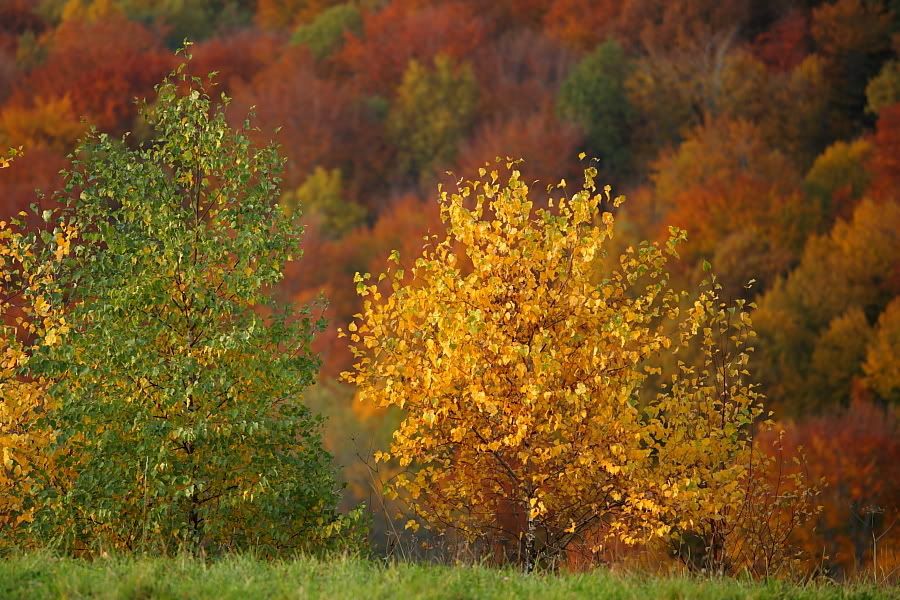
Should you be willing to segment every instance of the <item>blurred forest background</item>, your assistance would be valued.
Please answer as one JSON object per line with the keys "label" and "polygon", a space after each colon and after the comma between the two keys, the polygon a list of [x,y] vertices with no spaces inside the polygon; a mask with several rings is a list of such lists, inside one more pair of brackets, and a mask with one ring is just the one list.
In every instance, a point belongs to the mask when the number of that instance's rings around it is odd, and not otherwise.
{"label": "blurred forest background", "polygon": [[898,0],[360,0],[0,0],[0,148],[23,147],[24,157],[0,173],[0,220],[14,215],[59,186],[67,154],[90,124],[137,144],[148,135],[133,98],[147,96],[179,59],[173,51],[192,39],[190,70],[200,76],[215,70],[219,89],[233,98],[229,114],[239,124],[254,110],[259,142],[276,139],[286,159],[282,200],[287,211],[301,206],[306,229],[303,260],[290,266],[280,292],[286,302],[308,303],[324,294],[329,328],[316,342],[325,366],[308,403],[328,416],[326,440],[348,480],[347,506],[366,500],[377,513],[379,478],[366,464],[374,449],[383,448],[398,416],[373,412],[353,402],[354,390],[336,380],[352,359],[336,332],[360,309],[353,283],[354,272],[380,272],[392,248],[408,259],[416,255],[426,234],[440,229],[435,185],[468,175],[494,156],[525,157],[524,176],[539,190],[563,178],[580,179],[579,151],[599,158],[600,180],[630,197],[618,214],[621,247],[644,238],[660,239],[672,223],[689,231],[678,275],[685,287],[701,279],[704,260],[710,262],[730,298],[745,297],[759,304],[753,318],[760,336],[754,364],[771,410],[786,429],[786,448],[805,447],[810,475],[827,482],[815,531],[802,532],[808,549],[836,572],[851,573],[870,566],[877,549],[879,567],[900,565],[900,212],[900,8]]}

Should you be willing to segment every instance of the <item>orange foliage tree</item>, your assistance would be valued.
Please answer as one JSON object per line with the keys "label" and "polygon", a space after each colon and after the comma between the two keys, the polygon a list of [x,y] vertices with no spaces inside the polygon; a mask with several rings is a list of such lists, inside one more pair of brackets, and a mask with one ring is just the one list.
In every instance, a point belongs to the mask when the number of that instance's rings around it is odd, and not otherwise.
{"label": "orange foliage tree", "polygon": [[12,106],[0,111],[0,143],[4,143],[11,147],[22,147],[30,149],[37,147],[45,147],[61,152],[67,152],[84,131],[85,127],[73,110],[68,96],[55,99],[47,100],[36,98],[32,108]]}
{"label": "orange foliage tree", "polygon": [[604,0],[600,2],[593,0],[554,0],[544,17],[543,24],[548,34],[579,50],[592,50],[612,30],[622,9],[622,2],[615,0]]}
{"label": "orange foliage tree", "polygon": [[[758,128],[745,121],[724,120],[709,123],[692,131],[674,153],[664,155],[655,165],[653,199],[666,222],[688,229],[692,236],[683,251],[686,265],[691,266],[704,257],[736,269],[725,271],[727,287],[730,293],[739,292],[748,279],[755,278],[767,284],[788,268],[801,248],[806,234],[816,224],[817,216],[799,198],[799,179],[793,166],[783,154],[767,147]],[[760,247],[765,259],[749,262],[745,266],[727,255],[734,250],[743,255],[747,232],[752,240],[765,245]]]}

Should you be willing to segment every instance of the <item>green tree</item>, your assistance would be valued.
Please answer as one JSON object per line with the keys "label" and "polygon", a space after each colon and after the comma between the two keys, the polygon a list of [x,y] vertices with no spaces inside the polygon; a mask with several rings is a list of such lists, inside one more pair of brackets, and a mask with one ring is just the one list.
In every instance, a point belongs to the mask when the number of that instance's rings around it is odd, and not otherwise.
{"label": "green tree", "polygon": [[336,5],[326,9],[319,14],[309,23],[304,24],[297,28],[292,38],[293,43],[306,45],[317,59],[325,58],[342,45],[346,31],[359,32],[362,26],[362,19],[359,8],[351,3]]}
{"label": "green tree", "polygon": [[437,55],[434,60],[433,68],[427,68],[414,59],[410,61],[389,111],[387,119],[388,133],[398,148],[401,167],[406,173],[419,174],[439,164],[449,162],[454,156],[458,144],[472,123],[478,92],[474,75],[469,65],[457,65],[446,55]]}
{"label": "green tree", "polygon": [[60,468],[76,474],[71,484],[47,495],[32,527],[40,537],[61,540],[68,551],[80,553],[106,549],[171,551],[180,547],[209,551],[253,546],[265,553],[316,547],[338,533],[347,522],[335,513],[337,490],[330,458],[320,445],[320,421],[301,403],[300,395],[313,381],[320,362],[309,346],[322,323],[310,306],[297,311],[276,305],[269,290],[280,281],[285,263],[299,256],[300,226],[276,204],[282,160],[274,147],[253,148],[248,137],[249,122],[235,132],[223,116],[227,100],[214,104],[198,79],[186,77],[183,65],[159,87],[153,108],[144,107],[145,117],[156,134],[153,143],[133,149],[102,134],[92,134],[79,147],[60,199],[65,221],[84,233],[59,282],[69,290],[67,318],[73,333],[58,345],[33,356],[30,372],[55,382],[49,392],[59,406],[48,418],[66,452]]}
{"label": "green tree", "polygon": [[633,113],[627,94],[625,83],[633,69],[621,45],[611,40],[601,45],[578,64],[561,87],[558,103],[558,111],[562,117],[576,122],[585,130],[591,152],[599,156],[604,170],[618,174],[628,168],[630,161],[629,142]]}
{"label": "green tree", "polygon": [[328,238],[338,238],[366,221],[366,208],[344,198],[342,176],[340,169],[329,170],[317,166],[298,189],[283,195],[282,206],[290,212],[300,209],[304,217],[312,219],[318,226],[319,230]]}

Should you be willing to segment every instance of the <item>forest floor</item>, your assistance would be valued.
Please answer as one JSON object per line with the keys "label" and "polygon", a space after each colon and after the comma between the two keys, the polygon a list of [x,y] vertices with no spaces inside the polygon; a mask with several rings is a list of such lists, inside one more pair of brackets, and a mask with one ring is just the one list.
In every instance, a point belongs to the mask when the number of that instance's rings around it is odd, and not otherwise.
{"label": "forest floor", "polygon": [[525,575],[514,571],[474,566],[444,566],[420,564],[384,564],[362,559],[340,557],[327,560],[302,558],[286,561],[266,562],[243,556],[206,561],[184,558],[120,558],[85,561],[61,559],[44,554],[30,554],[0,560],[0,599],[80,598],[247,599],[257,598],[414,599],[572,598],[613,599],[787,599],[900,598],[900,587],[814,583],[799,586],[781,582],[755,582],[739,580],[624,575],[602,570],[585,573]]}

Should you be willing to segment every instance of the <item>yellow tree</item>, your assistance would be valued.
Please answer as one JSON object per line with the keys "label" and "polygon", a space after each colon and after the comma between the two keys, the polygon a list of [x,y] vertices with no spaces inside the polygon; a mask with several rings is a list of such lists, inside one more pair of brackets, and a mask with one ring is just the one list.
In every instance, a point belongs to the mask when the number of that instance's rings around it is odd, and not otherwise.
{"label": "yellow tree", "polygon": [[57,99],[45,100],[37,97],[33,107],[27,108],[16,106],[10,106],[0,111],[0,143],[4,143],[11,147],[24,147],[29,149],[40,146],[48,147],[66,153],[86,128],[78,119],[67,96]]}
{"label": "yellow tree", "polygon": [[[598,208],[618,206],[623,199],[597,192],[594,167],[586,169],[582,190],[536,207],[518,169],[509,161],[503,183],[500,170],[480,169],[478,180],[459,183],[455,192],[440,191],[441,214],[447,233],[444,239],[431,238],[409,273],[402,271],[396,252],[389,270],[374,280],[367,274],[355,278],[365,309],[346,327],[357,362],[343,379],[357,385],[359,401],[406,410],[388,452],[375,456],[380,461],[396,459],[406,469],[387,491],[402,497],[424,523],[443,532],[456,532],[468,540],[502,544],[527,570],[560,554],[572,541],[610,536],[630,544],[670,538],[688,530],[704,534],[716,530],[741,498],[740,483],[747,473],[750,425],[760,413],[759,397],[747,379],[748,339],[753,333],[741,305],[729,308],[720,302],[712,279],[692,299],[670,288],[666,265],[684,234],[676,229],[664,245],[644,243],[610,263],[604,249],[613,234],[613,215]],[[648,393],[670,351],[684,359],[659,388]],[[687,346],[696,346],[693,361],[684,356]]]}
{"label": "yellow tree", "polygon": [[[0,540],[7,542],[14,539],[23,524],[33,520],[40,485],[34,477],[35,472],[43,472],[55,479],[51,446],[55,439],[55,433],[38,421],[51,408],[52,403],[46,392],[49,383],[42,378],[22,378],[22,371],[37,346],[56,346],[68,330],[59,299],[61,291],[56,283],[56,270],[69,253],[77,231],[62,222],[50,232],[42,236],[26,233],[19,223],[0,220],[0,342]],[[45,252],[38,248],[48,249],[52,260],[40,261],[37,257]],[[9,159],[0,157],[0,169],[9,166]]]}
{"label": "yellow tree", "polygon": [[472,70],[467,64],[457,65],[447,55],[437,55],[434,60],[433,70],[415,60],[409,62],[387,117],[387,132],[400,151],[401,168],[408,173],[419,174],[452,159],[455,154],[457,145],[471,125],[476,107],[478,92],[477,83]]}
{"label": "yellow tree", "polygon": [[868,386],[876,392],[885,402],[896,403],[900,402],[900,362],[897,358],[900,347],[900,295],[889,303],[879,318],[872,340],[868,348],[865,362],[863,366]]}
{"label": "yellow tree", "polygon": [[338,238],[364,223],[367,215],[364,207],[344,197],[344,187],[341,169],[329,170],[317,165],[312,173],[308,176],[302,185],[295,190],[287,192],[282,196],[280,204],[289,213],[302,212],[307,221],[312,221],[327,238]]}

